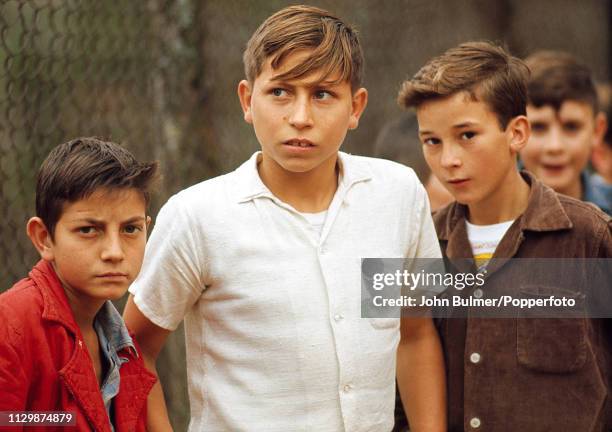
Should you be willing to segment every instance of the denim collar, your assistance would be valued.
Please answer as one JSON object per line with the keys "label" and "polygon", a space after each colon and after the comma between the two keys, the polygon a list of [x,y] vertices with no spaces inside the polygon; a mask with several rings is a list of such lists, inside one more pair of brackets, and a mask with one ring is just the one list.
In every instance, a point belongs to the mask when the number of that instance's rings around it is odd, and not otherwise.
{"label": "denim collar", "polygon": [[136,356],[138,355],[134,343],[122,318],[118,311],[110,301],[106,301],[101,308],[95,318],[97,323],[104,332],[104,336],[109,345],[109,348],[113,351],[117,353],[126,348],[130,348]]}

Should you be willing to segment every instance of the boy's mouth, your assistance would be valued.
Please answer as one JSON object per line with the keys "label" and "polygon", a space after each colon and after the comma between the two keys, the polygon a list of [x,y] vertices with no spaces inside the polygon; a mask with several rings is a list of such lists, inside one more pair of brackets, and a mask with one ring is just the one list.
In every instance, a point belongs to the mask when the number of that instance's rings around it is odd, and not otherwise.
{"label": "boy's mouth", "polygon": [[126,278],[129,276],[125,273],[117,272],[108,272],[106,273],[100,274],[95,277],[109,279],[117,279]]}
{"label": "boy's mouth", "polygon": [[314,144],[310,141],[306,139],[300,139],[302,138],[298,139],[293,139],[283,142],[284,145],[287,145],[293,147],[298,147],[303,148],[314,147]]}
{"label": "boy's mouth", "polygon": [[451,179],[447,181],[450,184],[456,186],[462,185],[468,182],[470,180],[466,178],[460,179],[462,178],[458,178],[456,179]]}
{"label": "boy's mouth", "polygon": [[562,172],[566,166],[565,164],[558,164],[542,163],[541,165],[544,169],[547,172],[551,174],[558,174]]}

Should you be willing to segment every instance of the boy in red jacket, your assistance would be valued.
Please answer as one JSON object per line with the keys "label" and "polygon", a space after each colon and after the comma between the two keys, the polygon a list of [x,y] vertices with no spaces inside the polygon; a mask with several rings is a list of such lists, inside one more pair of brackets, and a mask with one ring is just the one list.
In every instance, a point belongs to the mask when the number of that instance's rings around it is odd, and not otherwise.
{"label": "boy in red jacket", "polygon": [[110,301],[120,299],[140,270],[146,241],[146,232],[150,219],[146,214],[149,190],[156,176],[157,163],[139,163],[128,151],[113,143],[93,138],[81,138],[60,145],[49,154],[39,172],[36,193],[36,215],[27,222],[27,233],[42,259],[25,278],[0,296],[0,426],[18,430],[25,426],[60,426],[70,424],[80,431],[124,431],[145,430],[147,396],[156,379],[146,368],[120,316]]}

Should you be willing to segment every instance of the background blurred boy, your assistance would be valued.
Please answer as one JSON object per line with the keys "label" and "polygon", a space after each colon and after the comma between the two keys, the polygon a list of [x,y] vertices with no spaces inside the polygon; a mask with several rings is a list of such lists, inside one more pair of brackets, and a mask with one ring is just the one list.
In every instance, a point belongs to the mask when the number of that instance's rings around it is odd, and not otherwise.
{"label": "background blurred boy", "polygon": [[595,193],[590,176],[586,169],[593,149],[597,142],[601,141],[606,127],[605,113],[599,111],[597,93],[590,69],[567,52],[543,51],[532,54],[525,60],[531,72],[528,84],[528,98],[527,114],[532,132],[528,144],[519,153],[525,168],[557,192],[579,199],[592,202],[609,214],[612,212],[612,202]]}

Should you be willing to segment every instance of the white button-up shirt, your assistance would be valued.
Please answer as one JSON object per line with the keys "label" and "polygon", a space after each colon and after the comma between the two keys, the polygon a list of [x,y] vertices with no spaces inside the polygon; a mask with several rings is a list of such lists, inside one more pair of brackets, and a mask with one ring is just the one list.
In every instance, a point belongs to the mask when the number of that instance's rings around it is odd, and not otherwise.
{"label": "white button-up shirt", "polygon": [[191,409],[190,431],[390,431],[393,425],[396,350],[399,339],[399,319],[361,319],[361,257],[440,257],[440,252],[425,193],[412,170],[393,162],[339,153],[340,171],[339,184],[320,235],[296,209],[275,197],[259,179],[256,154],[234,172],[195,185],[173,196],[160,212],[146,250],[142,272],[130,288],[137,306],[153,323],[172,331],[185,319],[188,384]]}

